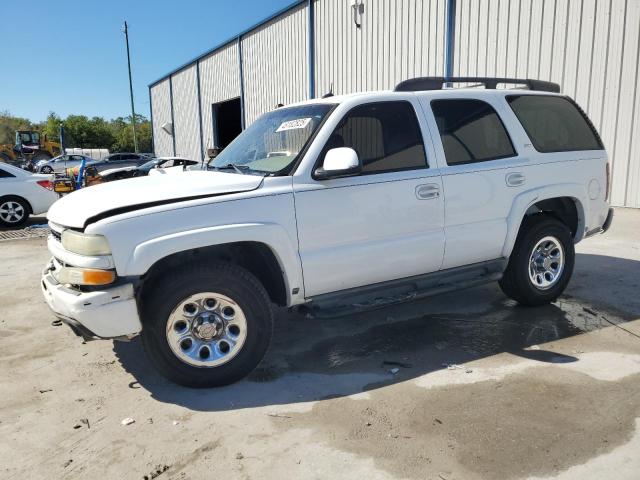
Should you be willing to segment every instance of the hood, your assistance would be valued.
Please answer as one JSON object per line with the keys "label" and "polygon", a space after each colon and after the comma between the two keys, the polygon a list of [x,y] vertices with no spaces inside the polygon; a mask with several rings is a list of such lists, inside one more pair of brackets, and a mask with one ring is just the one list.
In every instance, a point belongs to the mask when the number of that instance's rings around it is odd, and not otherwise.
{"label": "hood", "polygon": [[86,187],[61,198],[50,207],[47,216],[48,220],[65,227],[84,228],[87,224],[100,218],[158,205],[253,190],[259,187],[263,180],[261,176],[205,171],[191,171],[179,176],[165,175],[138,177]]}
{"label": "hood", "polygon": [[114,168],[103,170],[97,173],[101,176],[105,176],[118,172],[130,171],[135,170],[139,167],[133,166],[127,166],[129,167],[124,167]]}

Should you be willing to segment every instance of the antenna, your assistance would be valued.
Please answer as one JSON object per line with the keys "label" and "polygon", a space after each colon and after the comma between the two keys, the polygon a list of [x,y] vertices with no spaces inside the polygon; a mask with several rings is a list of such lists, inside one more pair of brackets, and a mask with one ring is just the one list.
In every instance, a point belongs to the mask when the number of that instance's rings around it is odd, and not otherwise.
{"label": "antenna", "polygon": [[331,82],[329,92],[328,92],[321,97],[323,98],[328,98],[334,96],[333,89],[333,82]]}

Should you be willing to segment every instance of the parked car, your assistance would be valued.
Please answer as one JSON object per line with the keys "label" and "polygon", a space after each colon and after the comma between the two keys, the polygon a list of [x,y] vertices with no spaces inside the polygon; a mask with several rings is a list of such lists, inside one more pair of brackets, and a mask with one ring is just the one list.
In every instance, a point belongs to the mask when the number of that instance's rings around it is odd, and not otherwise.
{"label": "parked car", "polygon": [[53,203],[58,200],[59,195],[53,192],[53,184],[51,180],[51,175],[33,174],[20,168],[4,163],[0,163],[0,226],[7,227],[18,227],[25,223],[32,214],[36,215],[46,212]]}
{"label": "parked car", "polygon": [[94,163],[92,165],[96,170],[99,173],[105,170],[116,168],[129,167],[131,166],[136,167],[148,162],[151,158],[143,154],[133,153],[114,153],[109,155],[102,160]]}
{"label": "parked car", "polygon": [[176,158],[167,162],[160,167],[150,170],[149,175],[153,175],[174,174],[186,171],[199,170],[206,169],[206,164],[201,161],[180,159]]}
{"label": "parked car", "polygon": [[121,167],[104,170],[98,174],[105,181],[110,181],[142,176],[147,176],[152,169],[159,169],[170,168],[180,166],[187,168],[192,165],[202,165],[202,162],[176,157],[163,157],[159,158],[155,158],[139,166],[133,166]]}
{"label": "parked car", "polygon": [[558,299],[570,280],[575,262],[574,243],[608,229],[614,215],[608,204],[609,169],[606,152],[594,126],[573,100],[560,94],[557,84],[530,80],[507,79],[531,89],[495,89],[496,79],[456,79],[447,81],[483,83],[489,88],[443,88],[444,78],[419,78],[400,83],[393,92],[362,93],[311,100],[265,113],[210,162],[211,171],[183,172],[179,178],[161,175],[106,184],[72,193],[55,204],[47,215],[54,233],[48,244],[53,257],[42,276],[42,292],[53,312],[84,338],[129,338],[139,334],[153,365],[170,380],[193,388],[224,385],[242,379],[262,360],[274,331],[273,304],[285,307],[303,306],[314,315],[341,315],[498,280],[505,294],[525,306],[543,305]]}
{"label": "parked car", "polygon": [[36,163],[35,168],[36,172],[47,174],[54,173],[64,173],[67,168],[72,168],[79,167],[84,159],[87,166],[96,162],[93,158],[83,155],[70,154],[65,154],[53,158],[49,160],[42,160]]}

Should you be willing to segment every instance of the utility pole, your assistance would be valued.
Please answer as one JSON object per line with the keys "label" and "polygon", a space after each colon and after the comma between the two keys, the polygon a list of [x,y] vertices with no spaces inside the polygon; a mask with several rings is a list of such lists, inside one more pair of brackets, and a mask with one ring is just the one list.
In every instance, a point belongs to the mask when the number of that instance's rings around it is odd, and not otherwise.
{"label": "utility pole", "polygon": [[138,153],[138,147],[136,131],[136,123],[133,94],[132,81],[131,69],[130,54],[128,32],[128,26],[125,20],[123,30],[125,35],[127,55],[128,68],[130,95],[132,118],[133,137],[135,153]]}

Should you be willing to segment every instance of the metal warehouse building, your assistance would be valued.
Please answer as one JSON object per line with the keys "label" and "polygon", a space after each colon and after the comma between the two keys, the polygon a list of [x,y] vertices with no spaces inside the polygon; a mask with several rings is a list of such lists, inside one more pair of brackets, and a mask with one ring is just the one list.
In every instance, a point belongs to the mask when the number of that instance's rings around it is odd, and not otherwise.
{"label": "metal warehouse building", "polygon": [[638,94],[640,53],[640,0],[305,0],[296,3],[166,75],[149,86],[155,154],[203,158],[207,148],[223,146],[261,114],[277,106],[319,96],[332,89],[337,94],[365,90],[391,89],[400,81],[411,77],[440,75],[536,78],[560,83],[562,91],[576,99],[599,129],[612,161],[612,204],[619,206],[640,207],[640,98]]}

